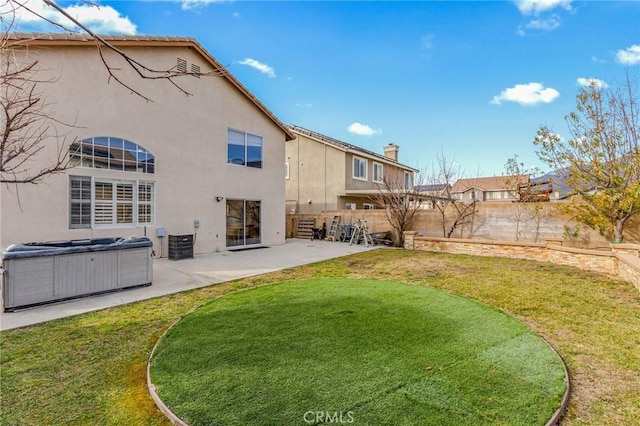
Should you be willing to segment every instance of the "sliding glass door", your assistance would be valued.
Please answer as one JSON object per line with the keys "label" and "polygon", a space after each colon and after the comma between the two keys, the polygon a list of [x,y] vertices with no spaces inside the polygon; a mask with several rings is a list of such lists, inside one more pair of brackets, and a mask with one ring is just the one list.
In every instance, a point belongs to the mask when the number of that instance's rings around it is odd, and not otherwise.
{"label": "sliding glass door", "polygon": [[261,244],[261,202],[249,200],[229,200],[228,198],[226,208],[226,216],[227,224],[226,228],[227,240],[227,247]]}

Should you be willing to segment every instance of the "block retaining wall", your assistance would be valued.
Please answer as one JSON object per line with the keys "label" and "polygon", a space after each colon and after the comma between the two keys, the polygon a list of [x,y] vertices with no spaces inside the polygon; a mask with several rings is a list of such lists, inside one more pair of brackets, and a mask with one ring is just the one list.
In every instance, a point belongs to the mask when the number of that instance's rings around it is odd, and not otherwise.
{"label": "block retaining wall", "polygon": [[594,250],[563,247],[558,239],[551,238],[544,243],[531,243],[496,241],[487,240],[451,239],[431,237],[420,237],[415,231],[405,232],[405,249],[485,256],[492,256],[533,260],[577,267],[582,269],[605,274],[630,282],[640,291],[640,245],[634,244],[611,245],[611,250]]}

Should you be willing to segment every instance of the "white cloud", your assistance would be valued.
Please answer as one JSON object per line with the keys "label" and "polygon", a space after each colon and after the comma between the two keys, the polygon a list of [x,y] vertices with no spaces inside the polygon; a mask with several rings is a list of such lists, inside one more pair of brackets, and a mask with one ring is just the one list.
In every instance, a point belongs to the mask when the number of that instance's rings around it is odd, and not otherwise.
{"label": "white cloud", "polygon": [[[128,17],[122,15],[111,6],[83,4],[78,4],[63,8],[67,13],[94,32],[105,34],[123,34],[132,35],[136,33],[136,25],[130,21]],[[36,26],[46,30],[51,25],[41,18],[42,17],[53,22],[58,23],[72,29],[76,28],[70,21],[56,10],[48,6],[43,2],[39,0],[28,0],[23,3],[30,11],[19,6],[16,10],[16,24],[18,29],[24,25]],[[8,10],[9,5],[6,2],[0,9],[0,14],[5,14]]]}
{"label": "white cloud", "polygon": [[558,28],[561,24],[561,20],[557,15],[553,15],[551,18],[538,20],[538,19],[530,21],[526,26],[526,28],[531,29],[546,31],[552,31]]}
{"label": "white cloud", "polygon": [[312,107],[312,104],[308,103],[296,103],[295,105],[298,107],[304,108],[308,108]]}
{"label": "white cloud", "polygon": [[552,88],[546,88],[540,83],[532,82],[527,84],[518,84],[511,88],[506,89],[492,99],[491,104],[500,105],[504,101],[511,102],[515,102],[525,106],[534,105],[541,103],[551,103],[560,96],[558,91]]}
{"label": "white cloud", "polygon": [[351,133],[362,136],[371,136],[375,134],[379,134],[382,133],[381,129],[375,130],[369,126],[358,122],[354,122],[348,126],[348,131]]}
{"label": "white cloud", "polygon": [[536,15],[542,12],[552,10],[558,7],[562,8],[568,11],[572,11],[572,5],[571,7],[572,0],[514,0],[516,5],[521,13],[525,15]]}
{"label": "white cloud", "polygon": [[275,72],[273,68],[252,58],[246,58],[241,61],[236,62],[241,65],[245,65],[249,66],[270,77],[271,78],[275,78],[276,76]]}
{"label": "white cloud", "polygon": [[426,49],[431,49],[433,46],[433,41],[435,37],[434,35],[430,34],[423,36],[421,39],[422,46]]}
{"label": "white cloud", "polygon": [[64,10],[77,20],[88,27],[93,31],[99,33],[136,34],[136,26],[126,17],[121,16],[119,12],[110,6],[100,6],[79,5],[66,7]]}
{"label": "white cloud", "polygon": [[592,63],[605,63],[607,62],[603,59],[601,59],[596,56],[592,56],[591,59]]}
{"label": "white cloud", "polygon": [[617,62],[628,65],[634,65],[640,63],[640,45],[633,45],[625,49],[617,50],[616,58]]}
{"label": "white cloud", "polygon": [[181,0],[181,8],[184,10],[191,10],[205,7],[210,4],[215,3],[225,3],[231,0]]}
{"label": "white cloud", "polygon": [[600,89],[609,87],[609,85],[605,82],[601,80],[594,78],[579,78],[576,80],[578,85],[589,88],[590,87],[595,87]]}
{"label": "white cloud", "polygon": [[554,13],[550,18],[544,19],[535,19],[528,22],[524,27],[521,24],[516,31],[517,35],[524,36],[528,33],[524,29],[539,31],[552,31],[558,28],[561,24],[561,20],[559,16]]}

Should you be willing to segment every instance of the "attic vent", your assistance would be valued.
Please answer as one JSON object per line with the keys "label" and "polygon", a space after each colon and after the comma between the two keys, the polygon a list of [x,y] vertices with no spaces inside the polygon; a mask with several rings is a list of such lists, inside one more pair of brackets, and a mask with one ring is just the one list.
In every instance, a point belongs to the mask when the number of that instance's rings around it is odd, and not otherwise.
{"label": "attic vent", "polygon": [[177,58],[177,66],[176,68],[178,73],[187,73],[187,61],[183,59],[179,58]]}
{"label": "attic vent", "polygon": [[191,64],[191,72],[195,77],[200,78],[200,75],[201,71],[200,66],[193,64]]}

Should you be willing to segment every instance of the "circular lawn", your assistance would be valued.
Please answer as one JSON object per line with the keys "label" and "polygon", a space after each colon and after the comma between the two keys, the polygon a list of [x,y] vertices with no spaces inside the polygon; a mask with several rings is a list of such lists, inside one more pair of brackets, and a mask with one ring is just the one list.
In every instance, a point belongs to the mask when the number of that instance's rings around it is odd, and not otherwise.
{"label": "circular lawn", "polygon": [[173,413],[190,425],[296,425],[327,423],[373,425],[426,425],[503,424],[544,425],[559,407],[566,388],[564,370],[561,360],[541,338],[519,321],[491,307],[435,289],[392,282],[360,279],[315,279],[281,283],[232,294],[213,300],[182,319],[161,339],[150,362],[150,378],[159,396]]}

